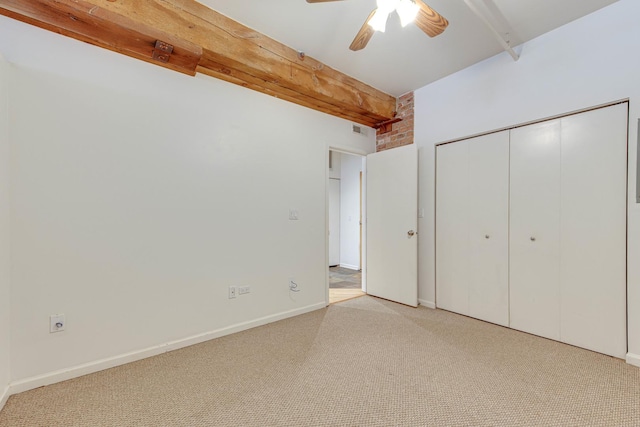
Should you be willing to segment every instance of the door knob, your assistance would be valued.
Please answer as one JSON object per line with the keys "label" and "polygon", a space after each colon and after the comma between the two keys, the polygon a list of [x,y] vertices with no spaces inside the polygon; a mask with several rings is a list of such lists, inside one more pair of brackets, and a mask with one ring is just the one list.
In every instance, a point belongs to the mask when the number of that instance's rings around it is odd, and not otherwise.
{"label": "door knob", "polygon": [[530,236],[530,240],[533,242],[537,241],[536,240],[536,238],[532,236],[531,238]]}
{"label": "door knob", "polygon": [[490,239],[490,235],[486,234],[488,235],[485,235],[485,239]]}
{"label": "door knob", "polygon": [[417,233],[413,230],[409,230],[407,234],[408,234],[409,237],[412,237]]}

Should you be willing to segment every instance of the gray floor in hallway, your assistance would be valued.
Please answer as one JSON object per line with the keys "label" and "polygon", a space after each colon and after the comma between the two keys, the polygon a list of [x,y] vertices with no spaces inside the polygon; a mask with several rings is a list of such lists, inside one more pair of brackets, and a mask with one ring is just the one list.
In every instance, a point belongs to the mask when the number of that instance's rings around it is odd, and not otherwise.
{"label": "gray floor in hallway", "polygon": [[347,289],[362,289],[362,275],[361,271],[346,268],[337,266],[335,267],[330,267],[329,270],[330,288],[340,289],[338,288]]}

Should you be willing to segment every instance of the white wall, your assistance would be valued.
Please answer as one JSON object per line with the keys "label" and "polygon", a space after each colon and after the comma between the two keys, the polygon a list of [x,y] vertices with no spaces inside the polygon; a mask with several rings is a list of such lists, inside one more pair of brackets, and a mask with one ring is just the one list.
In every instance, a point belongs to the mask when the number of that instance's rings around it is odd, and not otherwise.
{"label": "white wall", "polygon": [[360,229],[359,225],[360,217],[360,173],[363,169],[362,167],[363,161],[362,157],[346,154],[341,155],[341,204],[340,235],[340,265],[347,268],[360,269]]}
{"label": "white wall", "polygon": [[328,182],[328,226],[329,256],[328,263],[330,267],[335,266],[340,264],[340,179],[330,178]]}
{"label": "white wall", "polygon": [[640,366],[640,262],[640,205],[635,204],[637,120],[640,115],[640,56],[635,53],[640,51],[640,28],[637,24],[637,18],[640,14],[640,3],[636,0],[620,0],[619,2],[522,45],[522,57],[516,62],[504,53],[415,91],[416,140],[420,150],[420,206],[426,209],[425,219],[421,219],[420,260],[420,299],[433,303],[435,291],[434,268],[434,144],[441,142],[565,113],[630,97],[629,158],[628,259],[628,285],[629,361]]}
{"label": "white wall", "polygon": [[[66,377],[63,370],[97,362],[100,368],[176,346],[166,344],[192,337],[191,342],[324,306],[326,297],[326,215],[327,153],[329,145],[367,153],[375,151],[374,131],[368,139],[350,132],[352,123],[204,76],[192,78],[0,17],[0,50],[13,65],[11,93],[12,231],[12,333],[11,364],[12,392]],[[48,316],[58,312],[67,315],[67,330],[53,335],[48,332]],[[252,292],[230,301],[227,296],[229,285],[251,285]],[[295,278],[302,292],[289,293],[289,278]],[[288,221],[289,208],[299,210],[299,221]],[[75,375],[95,368],[77,369]]]}
{"label": "white wall", "polygon": [[10,189],[9,185],[10,179],[9,170],[10,166],[9,159],[8,110],[9,65],[0,54],[0,410],[4,404],[7,397],[6,393],[10,378],[10,254],[10,236],[9,229],[10,215]]}
{"label": "white wall", "polygon": [[329,211],[328,219],[329,243],[329,266],[340,265],[340,188],[341,166],[341,152],[330,150],[331,159],[329,173],[328,201]]}

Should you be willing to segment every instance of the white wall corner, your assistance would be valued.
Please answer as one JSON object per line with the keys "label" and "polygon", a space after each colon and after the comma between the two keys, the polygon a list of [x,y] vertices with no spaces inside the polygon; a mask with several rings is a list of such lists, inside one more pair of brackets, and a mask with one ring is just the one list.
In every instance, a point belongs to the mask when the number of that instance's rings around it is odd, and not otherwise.
{"label": "white wall corner", "polygon": [[3,409],[10,395],[8,386],[5,386],[0,393],[0,412]]}
{"label": "white wall corner", "polygon": [[0,410],[9,396],[20,393],[40,387],[49,385],[108,369],[190,346],[271,323],[311,312],[320,309],[326,308],[326,302],[316,304],[267,316],[250,321],[244,322],[185,338],[169,342],[144,349],[103,359],[72,367],[12,382],[5,391],[4,396],[0,401]]}
{"label": "white wall corner", "polygon": [[436,305],[435,302],[420,299],[418,300],[419,304],[419,305],[432,309],[436,309]]}
{"label": "white wall corner", "polygon": [[626,363],[638,367],[640,367],[640,355],[635,354],[631,353],[627,353],[626,358]]}

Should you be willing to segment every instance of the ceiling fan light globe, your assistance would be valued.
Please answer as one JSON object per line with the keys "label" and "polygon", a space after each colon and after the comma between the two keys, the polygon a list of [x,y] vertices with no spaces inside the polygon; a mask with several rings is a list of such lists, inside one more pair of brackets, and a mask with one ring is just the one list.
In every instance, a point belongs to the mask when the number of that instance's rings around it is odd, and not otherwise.
{"label": "ceiling fan light globe", "polygon": [[413,0],[400,0],[397,6],[397,12],[400,18],[401,23],[402,27],[404,27],[415,20],[420,8]]}
{"label": "ceiling fan light globe", "polygon": [[385,32],[387,19],[388,19],[389,13],[380,9],[377,9],[374,15],[371,19],[368,24],[376,31]]}

